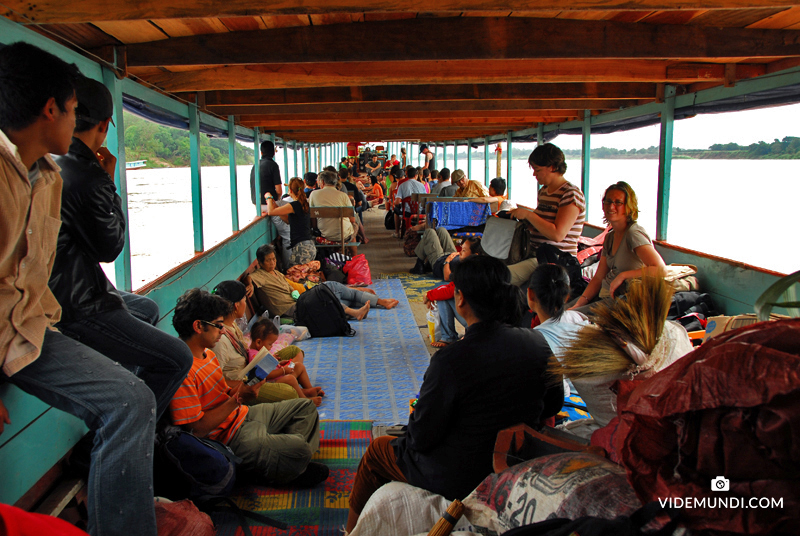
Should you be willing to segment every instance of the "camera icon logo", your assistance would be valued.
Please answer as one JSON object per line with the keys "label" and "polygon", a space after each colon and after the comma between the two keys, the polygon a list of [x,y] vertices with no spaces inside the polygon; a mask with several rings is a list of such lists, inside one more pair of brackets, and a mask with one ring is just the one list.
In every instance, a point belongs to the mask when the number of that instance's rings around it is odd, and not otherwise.
{"label": "camera icon logo", "polygon": [[728,479],[723,476],[719,476],[711,480],[711,487],[712,491],[729,491],[730,487],[730,483],[729,479]]}

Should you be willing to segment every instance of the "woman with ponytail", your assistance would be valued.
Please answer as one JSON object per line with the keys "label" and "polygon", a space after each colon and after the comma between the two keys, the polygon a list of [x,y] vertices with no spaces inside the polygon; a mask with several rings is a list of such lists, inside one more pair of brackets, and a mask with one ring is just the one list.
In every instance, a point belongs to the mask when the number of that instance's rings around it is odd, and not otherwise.
{"label": "woman with ponytail", "polygon": [[556,358],[560,357],[581,328],[589,323],[588,319],[582,313],[571,310],[565,310],[570,291],[570,282],[568,274],[562,266],[554,264],[545,264],[537,267],[531,276],[529,283],[527,299],[529,307],[538,317],[540,324],[534,328],[543,334]]}
{"label": "woman with ponytail", "polygon": [[390,481],[405,482],[451,499],[465,497],[491,472],[495,441],[499,431],[522,422],[538,430],[542,420],[556,414],[563,404],[562,384],[547,373],[548,361],[552,354],[543,336],[534,330],[515,327],[522,315],[522,298],[520,290],[510,284],[510,273],[502,261],[488,256],[473,256],[462,261],[453,275],[457,311],[468,322],[465,337],[434,354],[424,377],[415,411],[411,414],[406,435],[399,438],[388,436],[376,438],[370,445],[360,463],[349,502],[350,509],[346,531],[352,531],[367,500],[381,486]]}
{"label": "woman with ponytail", "polygon": [[278,207],[270,193],[266,193],[267,205],[267,215],[272,216],[279,216],[290,225],[290,246],[291,254],[288,268],[295,265],[308,263],[316,259],[316,248],[311,236],[309,204],[305,194],[305,183],[299,178],[295,177],[289,181],[289,194],[293,201]]}

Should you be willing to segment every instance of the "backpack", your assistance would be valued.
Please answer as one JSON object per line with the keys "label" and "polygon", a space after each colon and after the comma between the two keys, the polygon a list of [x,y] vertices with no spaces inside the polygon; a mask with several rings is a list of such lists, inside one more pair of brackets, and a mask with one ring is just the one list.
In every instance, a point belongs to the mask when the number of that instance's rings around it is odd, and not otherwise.
{"label": "backpack", "polygon": [[389,210],[386,214],[384,223],[387,230],[395,230],[394,213],[393,211]]}
{"label": "backpack", "polygon": [[228,446],[218,441],[206,438],[199,438],[174,426],[166,426],[158,432],[156,439],[156,469],[155,471],[157,492],[172,499],[188,498],[197,501],[203,501],[211,498],[226,496],[232,491],[236,481],[236,467],[241,461]]}
{"label": "backpack", "polygon": [[343,307],[333,292],[324,284],[319,284],[301,294],[296,303],[296,308],[294,318],[296,325],[307,326],[312,337],[353,336],[357,333],[348,323]]}
{"label": "backpack", "polygon": [[529,236],[524,223],[508,219],[496,217],[491,217],[487,219],[482,238],[481,245],[482,249],[489,255],[503,260],[506,265],[512,265],[520,262],[528,257],[529,242]]}

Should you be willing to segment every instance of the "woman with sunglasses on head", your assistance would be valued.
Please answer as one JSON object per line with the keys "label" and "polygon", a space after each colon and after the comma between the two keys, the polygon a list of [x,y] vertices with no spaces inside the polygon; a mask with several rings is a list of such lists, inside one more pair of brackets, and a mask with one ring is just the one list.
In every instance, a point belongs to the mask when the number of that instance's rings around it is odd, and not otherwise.
{"label": "woman with sunglasses on head", "polygon": [[610,225],[611,229],[605,238],[597,270],[587,287],[571,308],[584,307],[598,299],[611,298],[624,294],[626,280],[642,276],[642,268],[647,267],[649,275],[656,275],[665,268],[665,264],[646,232],[637,222],[638,216],[638,201],[635,193],[628,183],[620,181],[606,188],[603,198],[603,206],[604,222]]}

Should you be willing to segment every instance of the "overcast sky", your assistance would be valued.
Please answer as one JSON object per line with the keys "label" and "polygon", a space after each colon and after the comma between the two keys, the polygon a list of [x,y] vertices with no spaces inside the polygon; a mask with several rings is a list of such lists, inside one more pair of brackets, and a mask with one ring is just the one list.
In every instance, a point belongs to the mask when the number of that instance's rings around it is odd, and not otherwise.
{"label": "overcast sky", "polygon": [[[676,121],[674,129],[673,146],[688,149],[706,149],[712,144],[734,142],[744,146],[760,141],[770,142],[789,136],[800,137],[800,104],[770,108],[729,113],[699,115],[695,117]],[[659,125],[620,133],[600,135],[592,134],[591,143],[592,148],[606,147],[621,149],[637,149],[659,145]],[[581,135],[563,135],[552,141],[563,149],[580,149]]]}

